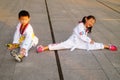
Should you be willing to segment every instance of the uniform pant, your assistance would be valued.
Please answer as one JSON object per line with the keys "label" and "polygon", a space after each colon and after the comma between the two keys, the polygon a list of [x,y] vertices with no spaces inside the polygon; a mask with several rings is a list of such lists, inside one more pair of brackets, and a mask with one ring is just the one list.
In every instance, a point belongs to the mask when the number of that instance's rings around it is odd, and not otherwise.
{"label": "uniform pant", "polygon": [[72,52],[75,48],[80,49],[93,50],[104,49],[104,45],[102,43],[98,43],[94,42],[94,44],[87,43],[78,39],[74,40],[73,39],[69,39],[65,41],[60,43],[54,44],[52,44],[48,45],[50,51],[51,50],[56,50],[67,49],[71,49]]}
{"label": "uniform pant", "polygon": [[[28,56],[28,52],[32,46],[35,47],[38,43],[38,38],[36,36],[34,40],[31,40],[31,42],[28,47],[27,47],[25,52],[25,56]],[[22,48],[22,42],[20,45],[20,48]]]}

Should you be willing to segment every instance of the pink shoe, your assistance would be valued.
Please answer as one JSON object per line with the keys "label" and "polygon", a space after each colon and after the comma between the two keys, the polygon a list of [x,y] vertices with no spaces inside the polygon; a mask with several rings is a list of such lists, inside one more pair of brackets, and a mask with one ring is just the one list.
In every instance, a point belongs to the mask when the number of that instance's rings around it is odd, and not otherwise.
{"label": "pink shoe", "polygon": [[38,45],[40,46],[37,46],[37,53],[43,52],[44,51],[44,47],[42,45]]}
{"label": "pink shoe", "polygon": [[110,45],[109,48],[109,50],[113,51],[117,51],[117,47],[113,45]]}

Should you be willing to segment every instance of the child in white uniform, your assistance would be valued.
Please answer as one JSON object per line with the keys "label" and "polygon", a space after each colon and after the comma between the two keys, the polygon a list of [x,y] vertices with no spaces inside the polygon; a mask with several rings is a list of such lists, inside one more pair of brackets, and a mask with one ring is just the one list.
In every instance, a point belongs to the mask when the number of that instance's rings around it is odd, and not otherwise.
{"label": "child in white uniform", "polygon": [[117,50],[116,46],[112,45],[104,45],[103,43],[99,43],[95,42],[90,38],[86,35],[89,33],[90,33],[93,26],[96,20],[94,16],[90,15],[85,17],[84,17],[80,23],[74,28],[73,33],[70,37],[70,39],[69,37],[66,41],[59,43],[55,44],[51,44],[45,47],[44,47],[41,45],[37,47],[37,51],[38,53],[41,52],[48,50],[56,50],[67,49],[71,49],[72,52],[75,48],[80,49],[93,50],[104,49]]}
{"label": "child in white uniform", "polygon": [[35,35],[33,31],[33,29],[31,25],[29,23],[30,19],[30,15],[29,12],[28,12],[24,10],[22,10],[21,12],[20,10],[18,17],[19,15],[19,21],[20,21],[16,28],[16,30],[14,36],[13,42],[13,46],[8,49],[10,50],[14,50],[12,49],[19,48],[14,45],[19,45],[20,49],[20,51],[18,55],[13,55],[17,61],[20,61],[18,62],[22,61],[22,58],[26,56],[28,56],[28,52],[29,50],[32,46],[36,46],[38,43],[38,39]]}

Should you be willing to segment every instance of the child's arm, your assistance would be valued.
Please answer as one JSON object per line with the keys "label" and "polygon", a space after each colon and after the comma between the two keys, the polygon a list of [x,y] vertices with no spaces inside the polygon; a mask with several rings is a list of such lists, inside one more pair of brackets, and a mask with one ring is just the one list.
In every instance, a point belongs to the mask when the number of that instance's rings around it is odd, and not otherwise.
{"label": "child's arm", "polygon": [[92,39],[88,37],[85,30],[83,29],[85,28],[79,27],[79,24],[74,30],[75,34],[82,40],[88,43],[92,43],[91,44],[95,42],[92,40],[90,40]]}
{"label": "child's arm", "polygon": [[16,26],[16,31],[15,31],[13,40],[13,44],[19,44],[19,40],[20,36],[19,28],[20,24],[18,24],[17,28]]}
{"label": "child's arm", "polygon": [[[88,43],[92,43],[93,41],[82,31],[80,32],[79,33],[79,38]],[[81,33],[82,33],[82,34],[81,35]]]}

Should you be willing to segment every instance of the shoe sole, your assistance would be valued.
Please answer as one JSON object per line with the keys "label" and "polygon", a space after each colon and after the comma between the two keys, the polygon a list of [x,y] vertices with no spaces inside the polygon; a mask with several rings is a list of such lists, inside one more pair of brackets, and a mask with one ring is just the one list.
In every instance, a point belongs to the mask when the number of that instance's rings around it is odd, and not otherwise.
{"label": "shoe sole", "polygon": [[16,50],[12,50],[11,52],[10,50],[10,55],[14,57],[17,55],[17,51]]}
{"label": "shoe sole", "polygon": [[14,57],[17,62],[22,62],[22,60],[18,57],[17,52],[16,50],[12,50],[11,52],[10,50],[10,55]]}
{"label": "shoe sole", "polygon": [[17,56],[19,55],[15,56],[15,60],[18,62],[22,62],[22,60]]}

